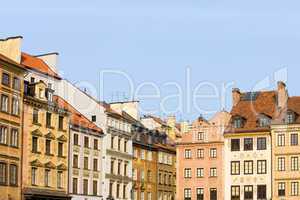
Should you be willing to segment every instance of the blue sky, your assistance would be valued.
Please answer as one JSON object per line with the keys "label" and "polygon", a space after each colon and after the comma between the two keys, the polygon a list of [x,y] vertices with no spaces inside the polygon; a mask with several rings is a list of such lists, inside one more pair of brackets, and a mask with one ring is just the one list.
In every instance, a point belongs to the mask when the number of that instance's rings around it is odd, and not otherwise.
{"label": "blue sky", "polygon": [[[221,98],[211,99],[207,98],[199,99],[200,110],[193,106],[187,107],[191,102],[188,92],[193,92],[198,84],[206,81],[216,86],[219,91],[223,83],[233,83],[232,87],[238,87],[242,90],[250,90],[256,87],[258,82],[264,80],[262,85],[271,88],[275,88],[276,73],[285,78],[281,71],[287,72],[288,89],[291,95],[300,95],[298,82],[300,59],[300,5],[299,1],[254,0],[250,1],[218,0],[187,0],[183,1],[169,0],[135,1],[131,0],[121,1],[110,0],[106,1],[96,0],[84,1],[80,0],[66,1],[16,1],[12,0],[1,3],[0,14],[2,19],[0,37],[19,35],[24,36],[23,51],[33,54],[38,54],[55,51],[60,53],[60,70],[67,79],[73,82],[79,82],[86,81],[94,85],[99,94],[100,86],[99,82],[101,70],[121,70],[133,79],[135,87],[146,82],[152,82],[159,86],[161,97],[152,99],[146,98],[140,98],[143,110],[157,110],[156,114],[162,116],[168,114],[161,111],[159,105],[165,96],[176,94],[178,89],[171,85],[166,86],[166,82],[173,81],[180,85],[183,89],[182,100],[182,110],[175,112],[179,119],[193,119],[201,113],[211,116],[212,112],[204,113],[203,110],[215,111],[224,107],[229,111],[231,104],[231,86],[224,94],[225,103],[221,104]],[[105,76],[104,95],[105,100],[119,100],[123,100],[123,93],[128,96],[128,81],[118,75],[109,74]],[[178,99],[170,98],[165,100],[165,106],[170,112],[178,106]],[[185,90],[186,69],[188,65],[191,73],[190,91]],[[155,92],[154,88],[148,85],[141,89],[141,94],[151,94]],[[203,86],[198,92],[202,94],[210,94],[212,89]]]}

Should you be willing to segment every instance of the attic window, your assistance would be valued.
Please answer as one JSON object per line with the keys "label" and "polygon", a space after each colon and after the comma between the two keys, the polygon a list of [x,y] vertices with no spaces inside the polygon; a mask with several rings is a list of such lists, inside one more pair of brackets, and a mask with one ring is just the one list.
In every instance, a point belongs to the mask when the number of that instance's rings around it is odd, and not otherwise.
{"label": "attic window", "polygon": [[96,115],[92,115],[92,122],[96,122]]}
{"label": "attic window", "polygon": [[258,120],[259,126],[260,127],[265,127],[270,125],[271,121],[269,117],[265,116],[260,116]]}
{"label": "attic window", "polygon": [[246,92],[248,93],[244,93],[241,98],[241,100],[246,101],[255,101],[256,100],[259,93],[260,92]]}
{"label": "attic window", "polygon": [[242,128],[243,124],[243,119],[240,117],[236,117],[235,119],[234,117],[233,124],[234,128]]}
{"label": "attic window", "polygon": [[290,111],[290,112],[287,113],[285,120],[285,122],[289,124],[294,122],[295,118],[295,117],[294,113]]}

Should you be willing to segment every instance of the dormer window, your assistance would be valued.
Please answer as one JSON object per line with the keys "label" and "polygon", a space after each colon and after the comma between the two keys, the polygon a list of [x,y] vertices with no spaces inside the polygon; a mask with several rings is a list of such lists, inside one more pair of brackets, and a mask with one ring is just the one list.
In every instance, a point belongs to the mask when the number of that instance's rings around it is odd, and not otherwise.
{"label": "dormer window", "polygon": [[243,118],[239,117],[235,117],[237,118],[234,118],[233,123],[234,128],[242,128],[243,126]]}
{"label": "dormer window", "polygon": [[268,117],[263,115],[264,116],[260,116],[258,120],[258,123],[259,127],[265,127],[270,125],[271,121],[272,120]]}
{"label": "dormer window", "polygon": [[289,124],[293,123],[295,119],[295,116],[293,112],[289,111],[289,113],[288,111],[285,119],[285,122]]}

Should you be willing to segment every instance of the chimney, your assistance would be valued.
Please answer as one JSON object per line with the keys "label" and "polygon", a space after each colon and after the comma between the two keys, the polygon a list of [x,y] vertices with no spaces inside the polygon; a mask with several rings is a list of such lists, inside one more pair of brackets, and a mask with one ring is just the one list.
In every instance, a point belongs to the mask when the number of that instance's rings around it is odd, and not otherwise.
{"label": "chimney", "polygon": [[241,94],[239,88],[233,88],[232,91],[232,102],[233,106],[236,106],[237,105],[241,98]]}
{"label": "chimney", "polygon": [[18,63],[22,62],[21,61],[21,52],[22,36],[14,36],[16,37],[11,37],[4,39],[0,39],[0,54],[2,54],[12,60]]}
{"label": "chimney", "polygon": [[54,72],[58,74],[58,59],[59,53],[55,52],[51,53],[48,53],[34,56],[41,59],[54,71]]}
{"label": "chimney", "polygon": [[280,81],[278,81],[277,86],[277,103],[279,108],[284,108],[286,106],[288,98],[288,93],[286,89],[286,84],[284,82]]}

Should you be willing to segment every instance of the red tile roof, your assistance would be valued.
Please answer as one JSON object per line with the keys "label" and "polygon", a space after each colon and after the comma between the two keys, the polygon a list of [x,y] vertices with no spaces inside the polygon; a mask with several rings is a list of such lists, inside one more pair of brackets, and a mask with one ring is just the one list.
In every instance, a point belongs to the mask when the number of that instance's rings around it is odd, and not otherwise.
{"label": "red tile roof", "polygon": [[26,68],[37,71],[38,72],[42,73],[48,76],[55,77],[53,78],[61,79],[61,77],[56,73],[41,59],[23,52],[22,51],[21,58],[21,64],[25,66]]}
{"label": "red tile roof", "polygon": [[66,101],[62,98],[58,96],[55,95],[53,98],[56,103],[61,107],[62,107],[72,113],[71,114],[70,120],[72,124],[85,128],[89,129],[96,132],[103,133],[102,129],[97,126],[78,111]]}
{"label": "red tile roof", "polygon": [[255,97],[252,99],[245,99],[248,94],[248,97],[250,93],[241,93],[241,99],[237,104],[237,105],[233,107],[230,114],[232,115],[232,119],[234,119],[234,117],[242,117],[244,120],[244,124],[242,128],[238,128],[234,129],[231,127],[226,130],[226,132],[239,132],[256,130],[257,131],[268,129],[268,127],[258,127],[257,124],[258,117],[261,115],[265,115],[271,118],[271,120],[276,118],[277,112],[277,105],[276,101],[277,95],[276,91],[260,91],[262,92],[257,92]]}
{"label": "red tile roof", "polygon": [[277,117],[275,121],[274,119],[274,124],[281,124],[285,123],[284,120],[288,111],[291,111],[295,113],[296,115],[295,122],[293,123],[300,123],[300,96],[292,96],[294,97],[289,97],[287,102],[287,106],[285,108],[281,109]]}

